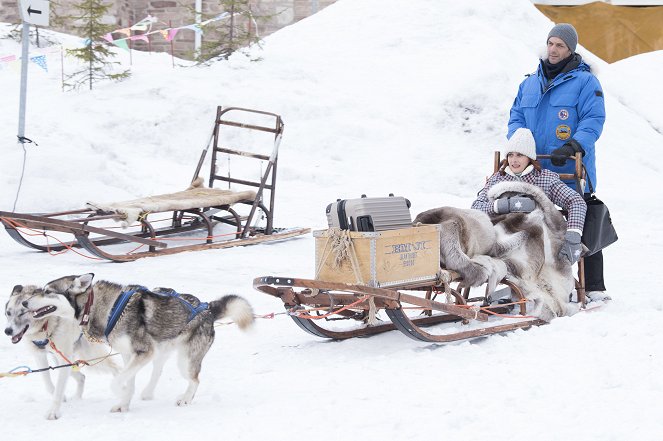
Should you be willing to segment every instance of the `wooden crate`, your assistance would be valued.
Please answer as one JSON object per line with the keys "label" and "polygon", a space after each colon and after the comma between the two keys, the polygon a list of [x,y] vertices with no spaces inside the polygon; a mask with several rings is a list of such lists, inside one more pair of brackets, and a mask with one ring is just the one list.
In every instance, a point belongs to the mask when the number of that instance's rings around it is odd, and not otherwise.
{"label": "wooden crate", "polygon": [[[403,285],[414,285],[436,280],[440,267],[440,225],[422,225],[416,227],[378,232],[347,232],[354,248],[354,254],[350,251],[345,259],[341,260],[338,266],[333,248],[333,229],[313,231],[316,247],[316,280],[354,284],[359,284],[376,287],[385,287]],[[356,256],[356,272],[353,268],[353,255]]]}

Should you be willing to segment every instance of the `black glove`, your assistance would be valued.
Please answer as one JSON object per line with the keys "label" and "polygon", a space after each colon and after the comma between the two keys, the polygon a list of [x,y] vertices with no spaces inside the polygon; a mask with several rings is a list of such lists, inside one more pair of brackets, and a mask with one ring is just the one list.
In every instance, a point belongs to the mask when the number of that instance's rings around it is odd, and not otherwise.
{"label": "black glove", "polygon": [[558,166],[564,166],[568,158],[575,155],[575,153],[580,152],[584,157],[585,152],[581,145],[575,140],[571,139],[560,147],[556,149],[551,152],[551,161],[553,165]]}
{"label": "black glove", "polygon": [[530,198],[526,196],[515,196],[507,198],[501,198],[494,201],[493,210],[496,214],[519,213],[529,213],[535,209],[535,202]]}

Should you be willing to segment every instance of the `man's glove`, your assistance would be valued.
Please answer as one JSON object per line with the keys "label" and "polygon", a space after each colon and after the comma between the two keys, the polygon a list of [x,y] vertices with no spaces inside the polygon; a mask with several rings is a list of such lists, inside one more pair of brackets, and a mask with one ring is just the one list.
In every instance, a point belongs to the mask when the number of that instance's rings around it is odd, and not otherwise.
{"label": "man's glove", "polygon": [[581,240],[581,236],[578,232],[568,230],[565,235],[565,242],[562,247],[559,253],[559,258],[565,258],[572,264],[578,261],[580,257],[582,249]]}
{"label": "man's glove", "polygon": [[569,157],[574,156],[578,152],[582,153],[583,157],[585,154],[585,152],[581,145],[575,140],[571,139],[560,147],[556,149],[551,152],[551,161],[553,165],[558,166],[563,166],[566,162]]}
{"label": "man's glove", "polygon": [[502,198],[495,200],[493,210],[496,214],[519,213],[529,213],[535,209],[535,202],[531,198],[524,196],[514,196],[507,198]]}

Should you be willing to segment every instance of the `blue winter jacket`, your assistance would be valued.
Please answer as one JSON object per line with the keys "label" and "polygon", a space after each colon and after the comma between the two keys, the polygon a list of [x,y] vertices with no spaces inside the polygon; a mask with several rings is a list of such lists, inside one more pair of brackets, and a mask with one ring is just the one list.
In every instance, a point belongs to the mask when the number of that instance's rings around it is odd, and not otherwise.
{"label": "blue winter jacket", "polygon": [[[601,134],[605,118],[604,96],[598,79],[590,72],[590,67],[577,56],[580,61],[579,65],[570,71],[561,73],[546,86],[548,82],[544,74],[542,60],[536,74],[530,75],[521,83],[510,112],[507,138],[510,138],[516,129],[523,127],[531,130],[535,138],[537,154],[549,154],[572,138],[580,144],[585,152],[583,161],[595,191],[597,184],[595,157],[595,143]],[[549,160],[541,160],[542,167],[558,173],[574,173],[574,161],[567,161],[565,166],[559,167],[553,166]],[[565,181],[566,184],[575,189],[575,181]],[[589,192],[588,182],[584,191]]]}

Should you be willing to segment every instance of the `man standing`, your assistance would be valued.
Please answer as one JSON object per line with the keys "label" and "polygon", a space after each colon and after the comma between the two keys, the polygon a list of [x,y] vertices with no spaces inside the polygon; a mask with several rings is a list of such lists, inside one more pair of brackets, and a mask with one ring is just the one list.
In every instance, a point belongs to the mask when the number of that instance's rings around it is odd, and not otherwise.
{"label": "man standing", "polygon": [[[567,158],[580,151],[592,187],[596,191],[597,183],[595,157],[595,143],[601,134],[605,118],[604,98],[601,86],[597,78],[591,73],[590,68],[575,51],[578,41],[578,36],[574,26],[561,22],[553,27],[547,38],[547,59],[541,60],[536,73],[529,75],[521,84],[511,109],[508,127],[508,139],[519,128],[529,128],[534,135],[537,154],[551,155],[551,160],[541,160],[541,166],[557,173],[574,173],[575,167],[572,161],[567,162]],[[603,257],[600,251],[585,258],[585,275],[587,295],[592,300],[606,299],[603,275]],[[590,185],[588,181],[583,192],[586,200],[590,197]],[[575,189],[575,181],[564,182]]]}

